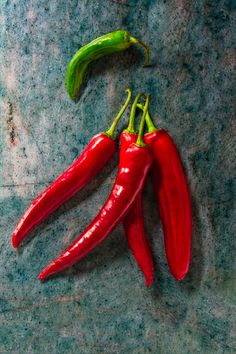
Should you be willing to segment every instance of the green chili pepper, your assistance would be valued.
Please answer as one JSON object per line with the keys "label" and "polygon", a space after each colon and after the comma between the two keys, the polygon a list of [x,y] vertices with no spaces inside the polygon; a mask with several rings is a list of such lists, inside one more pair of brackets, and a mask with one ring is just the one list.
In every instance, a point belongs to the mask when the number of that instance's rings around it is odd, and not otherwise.
{"label": "green chili pepper", "polygon": [[133,44],[141,45],[145,49],[146,53],[146,58],[144,66],[146,66],[149,64],[150,54],[148,46],[143,43],[130,35],[127,31],[122,30],[118,30],[102,36],[94,40],[88,44],[80,48],[69,63],[66,76],[66,84],[68,93],[72,100],[77,101],[78,97],[79,90],[81,86],[84,74],[87,68],[88,64],[92,61],[96,60],[105,55],[110,54],[124,50],[128,48]]}

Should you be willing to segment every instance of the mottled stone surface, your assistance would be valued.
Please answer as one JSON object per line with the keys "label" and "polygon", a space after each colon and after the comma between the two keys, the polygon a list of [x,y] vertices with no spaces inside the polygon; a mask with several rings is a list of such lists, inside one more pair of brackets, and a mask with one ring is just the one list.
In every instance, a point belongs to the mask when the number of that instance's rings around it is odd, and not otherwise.
{"label": "mottled stone surface", "polygon": [[[234,0],[202,0],[196,1],[170,0],[56,1],[2,0],[0,7],[0,192],[0,353],[28,354],[93,353],[159,353],[163,354],[212,353],[236,353],[235,299],[235,187],[235,128],[233,120],[233,102],[235,58],[233,33],[235,26],[233,18],[236,5]],[[162,232],[150,181],[146,184],[144,198],[146,226],[154,253],[156,277],[155,284],[146,290],[143,278],[127,246],[122,228],[118,227],[103,244],[79,264],[44,283],[37,281],[37,274],[82,231],[96,213],[108,194],[115,176],[117,158],[106,167],[93,182],[34,231],[18,251],[11,249],[11,234],[18,220],[30,202],[74,160],[94,134],[107,128],[125,99],[124,88],[130,86],[136,93],[143,91],[152,95],[151,111],[157,125],[167,128],[179,147],[189,183],[193,202],[194,226],[191,269],[185,280],[178,284],[169,273],[164,253]],[[69,60],[78,48],[94,38],[118,28],[126,28],[135,36],[150,44],[153,67],[142,69],[144,52],[136,47],[91,65],[85,90],[78,105],[70,100],[65,89],[65,73]]]}

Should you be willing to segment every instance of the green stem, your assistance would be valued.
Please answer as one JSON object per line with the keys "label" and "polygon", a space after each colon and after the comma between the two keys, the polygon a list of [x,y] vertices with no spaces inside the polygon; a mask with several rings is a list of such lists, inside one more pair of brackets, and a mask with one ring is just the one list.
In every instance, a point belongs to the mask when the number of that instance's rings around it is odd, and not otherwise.
{"label": "green stem", "polygon": [[[146,116],[145,118],[148,129],[149,134],[150,133],[155,131],[158,130],[155,126],[152,120],[148,111],[147,110]],[[143,111],[144,109],[144,108],[142,104],[137,104],[137,107]]]}
{"label": "green stem", "polygon": [[127,107],[130,102],[132,93],[130,89],[128,87],[125,91],[128,95],[127,99],[125,103],[122,107],[118,114],[114,120],[110,128],[106,131],[104,133],[113,139],[114,139],[114,132],[117,125],[119,121]]}
{"label": "green stem", "polygon": [[145,94],[141,93],[136,96],[132,106],[130,116],[128,128],[124,130],[129,134],[135,134],[138,132],[135,129],[134,125],[136,110],[138,102],[141,96],[145,96],[143,95]]}
{"label": "green stem", "polygon": [[146,58],[144,63],[144,67],[149,65],[150,61],[150,50],[148,46],[144,43],[142,41],[138,40],[135,38],[131,36],[130,38],[130,42],[133,43],[137,44],[141,46],[145,49],[146,54]]}
{"label": "green stem", "polygon": [[139,130],[138,137],[136,143],[137,146],[141,147],[145,147],[146,145],[143,140],[144,129],[146,117],[146,113],[147,115],[150,100],[150,96],[147,96],[143,110],[143,114],[142,116],[140,125]]}

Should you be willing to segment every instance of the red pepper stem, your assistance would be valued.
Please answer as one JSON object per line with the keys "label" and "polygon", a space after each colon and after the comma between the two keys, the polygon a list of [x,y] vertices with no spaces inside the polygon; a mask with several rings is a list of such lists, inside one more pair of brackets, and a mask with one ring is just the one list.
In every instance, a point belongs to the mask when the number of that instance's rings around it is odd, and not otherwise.
{"label": "red pepper stem", "polygon": [[130,102],[132,93],[130,89],[128,87],[125,91],[128,95],[127,99],[125,103],[122,107],[118,114],[114,120],[110,128],[106,131],[104,133],[113,139],[114,139],[114,132],[117,125],[119,121],[127,107]]}
{"label": "red pepper stem", "polygon": [[134,124],[136,112],[137,105],[139,100],[141,96],[146,96],[142,93],[141,93],[136,96],[132,106],[130,115],[129,124],[127,128],[126,130],[125,128],[125,132],[129,134],[135,134],[138,132],[135,129]]}
{"label": "red pepper stem", "polygon": [[[145,118],[148,129],[148,133],[154,132],[154,131],[158,130],[155,126],[148,111],[147,110],[146,116]],[[139,103],[138,102],[137,107],[143,111],[144,109],[143,105]]]}
{"label": "red pepper stem", "polygon": [[140,147],[145,147],[146,145],[143,140],[144,128],[145,124],[146,114],[147,114],[150,100],[150,96],[147,96],[143,110],[143,114],[142,116],[140,125],[139,130],[137,141],[136,140],[136,145]]}
{"label": "red pepper stem", "polygon": [[130,42],[133,43],[134,43],[141,46],[145,49],[146,55],[146,57],[144,65],[143,65],[144,67],[149,65],[150,61],[150,50],[148,46],[146,44],[139,40],[131,36],[130,38]]}

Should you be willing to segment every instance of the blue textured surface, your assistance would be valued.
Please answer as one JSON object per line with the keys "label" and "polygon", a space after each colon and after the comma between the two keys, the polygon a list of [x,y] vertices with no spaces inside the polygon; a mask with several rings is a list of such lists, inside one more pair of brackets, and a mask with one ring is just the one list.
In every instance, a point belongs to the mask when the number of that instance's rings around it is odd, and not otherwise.
{"label": "blue textured surface", "polygon": [[[1,0],[0,27],[0,231],[1,239],[0,262],[0,353],[45,353],[181,353],[232,353],[236,352],[235,297],[235,145],[233,111],[235,60],[233,31],[236,27],[233,18],[236,5],[234,0],[118,1],[33,1]],[[103,244],[79,264],[44,283],[37,281],[37,274],[65,248],[96,214],[108,194],[115,176],[117,159],[105,168],[93,182],[33,232],[18,252],[11,248],[11,233],[28,204],[75,159],[93,135],[106,129],[125,99],[124,88],[130,86],[136,93],[143,91],[152,95],[151,111],[157,125],[168,129],[180,151],[190,186],[193,204],[194,227],[191,269],[184,282],[178,283],[169,274],[164,253],[162,233],[151,184],[145,186],[144,201],[146,226],[155,256],[156,281],[149,289],[145,288],[143,277],[128,249],[122,228],[118,227]],[[150,44],[154,67],[142,69],[144,55],[141,49],[134,47],[123,53],[100,60],[91,66],[83,95],[77,105],[69,99],[65,89],[65,74],[68,62],[77,49],[94,38],[118,28],[125,28],[133,35]]]}

